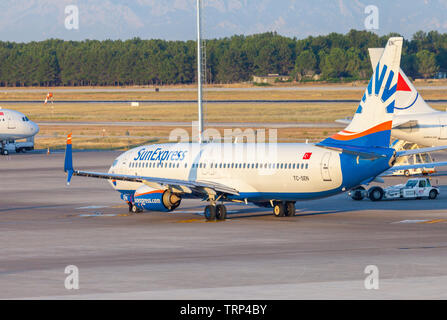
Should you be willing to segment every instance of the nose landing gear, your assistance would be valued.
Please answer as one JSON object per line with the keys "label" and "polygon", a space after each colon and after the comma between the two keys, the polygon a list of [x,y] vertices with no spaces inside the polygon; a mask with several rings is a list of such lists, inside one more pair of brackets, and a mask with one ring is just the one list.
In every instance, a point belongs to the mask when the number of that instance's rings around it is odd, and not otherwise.
{"label": "nose landing gear", "polygon": [[139,213],[143,212],[143,210],[138,208],[136,205],[131,202],[128,202],[129,212],[135,213]]}

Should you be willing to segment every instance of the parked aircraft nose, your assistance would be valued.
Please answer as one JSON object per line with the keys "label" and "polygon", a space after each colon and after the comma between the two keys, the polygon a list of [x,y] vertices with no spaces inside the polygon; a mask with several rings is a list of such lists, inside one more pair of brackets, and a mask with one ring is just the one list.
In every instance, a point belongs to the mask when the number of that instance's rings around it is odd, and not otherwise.
{"label": "parked aircraft nose", "polygon": [[31,121],[29,121],[30,131],[31,129],[31,134],[34,135],[38,133],[39,132],[39,128],[37,124]]}

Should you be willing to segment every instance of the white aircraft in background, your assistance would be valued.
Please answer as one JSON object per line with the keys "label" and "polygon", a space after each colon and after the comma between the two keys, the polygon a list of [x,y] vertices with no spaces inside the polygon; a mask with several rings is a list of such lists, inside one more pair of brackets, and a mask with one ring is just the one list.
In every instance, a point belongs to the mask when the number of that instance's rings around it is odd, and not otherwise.
{"label": "white aircraft in background", "polygon": [[[442,149],[440,147],[406,151],[397,151],[389,147],[403,37],[390,38],[351,123],[342,131],[316,144],[288,143],[278,143],[274,153],[259,152],[266,145],[258,143],[181,143],[146,145],[129,150],[115,159],[108,173],[81,171],[73,169],[71,134],[67,139],[64,170],[67,174],[68,185],[73,175],[107,179],[129,205],[129,211],[172,211],[179,206],[182,198],[199,198],[210,202],[203,211],[207,220],[226,219],[226,209],[223,202],[240,202],[273,207],[274,216],[295,216],[295,201],[321,198],[341,193],[369,182],[392,167],[397,158],[405,155]],[[403,170],[400,166],[394,170]]]}
{"label": "white aircraft in background", "polygon": [[30,120],[23,114],[19,112],[14,110],[4,109],[0,107],[0,152],[5,155],[9,153],[5,146],[9,141],[11,141],[28,138],[35,136],[39,132],[39,128],[37,124]]}
{"label": "white aircraft in background", "polygon": [[[439,111],[432,108],[427,104],[414,86],[400,68],[399,75],[396,91],[397,90],[392,131],[392,136],[397,139],[403,140],[425,146],[440,146],[447,145],[447,112]],[[384,48],[369,48],[369,52],[371,64],[374,70],[383,52]],[[346,124],[350,122],[351,118],[336,120],[336,122]]]}

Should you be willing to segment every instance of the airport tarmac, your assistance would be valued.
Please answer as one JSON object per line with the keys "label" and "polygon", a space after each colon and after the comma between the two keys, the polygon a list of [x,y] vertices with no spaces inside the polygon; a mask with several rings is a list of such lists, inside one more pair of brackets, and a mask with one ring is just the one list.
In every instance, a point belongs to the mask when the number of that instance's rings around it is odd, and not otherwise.
{"label": "airport tarmac", "polygon": [[[74,177],[70,187],[64,186],[63,153],[37,154],[14,154],[0,159],[0,298],[71,299],[361,299],[447,299],[447,177],[436,177],[431,180],[442,186],[439,199],[371,202],[367,200],[355,202],[344,194],[324,199],[297,203],[297,217],[275,218],[269,209],[238,205],[228,205],[229,219],[223,222],[205,222],[202,213],[204,203],[196,200],[185,201],[175,213],[147,213],[132,215],[107,181]],[[74,152],[74,161],[77,168],[99,171],[106,170],[120,152]],[[71,264],[79,269],[79,289],[67,290],[64,285],[67,275],[63,272]],[[378,268],[379,289],[365,289],[368,275],[364,269],[372,265]],[[388,184],[395,184],[405,179],[392,177]]]}

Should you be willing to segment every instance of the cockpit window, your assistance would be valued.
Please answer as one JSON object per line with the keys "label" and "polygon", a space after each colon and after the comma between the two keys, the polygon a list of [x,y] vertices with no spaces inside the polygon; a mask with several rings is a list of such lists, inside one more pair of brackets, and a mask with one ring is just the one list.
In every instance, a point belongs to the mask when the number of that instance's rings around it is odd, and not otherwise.
{"label": "cockpit window", "polygon": [[112,165],[113,168],[118,162],[118,160],[114,160],[114,161]]}
{"label": "cockpit window", "polygon": [[22,121],[26,122],[30,120],[25,116],[23,118],[22,116]]}

